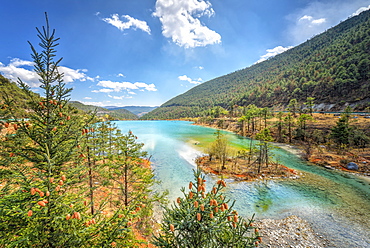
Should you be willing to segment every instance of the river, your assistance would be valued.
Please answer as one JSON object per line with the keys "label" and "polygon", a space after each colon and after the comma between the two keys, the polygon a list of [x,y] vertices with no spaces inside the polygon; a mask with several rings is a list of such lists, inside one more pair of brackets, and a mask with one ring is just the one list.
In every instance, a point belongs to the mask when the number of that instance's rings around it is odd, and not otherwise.
{"label": "river", "polygon": [[[334,247],[370,247],[370,182],[350,174],[331,170],[308,164],[297,156],[283,149],[275,148],[273,151],[275,159],[286,166],[300,171],[303,175],[298,179],[273,180],[252,182],[237,182],[230,179],[226,179],[228,186],[224,194],[232,200],[236,200],[235,207],[242,216],[249,218],[255,213],[257,219],[269,218],[280,219],[292,215],[296,215],[308,221],[312,226],[314,230],[330,240]],[[193,180],[193,170],[197,168],[194,161],[197,156],[203,155],[202,151],[215,137],[215,129],[193,125],[189,122],[181,121],[117,121],[116,124],[124,133],[130,130],[138,137],[138,141],[145,144],[143,148],[150,156],[156,179],[161,182],[154,189],[160,191],[169,190],[168,198],[172,201],[182,194],[179,188],[188,186],[189,181]],[[227,137],[233,147],[241,148],[249,145],[249,139],[244,138],[230,132],[222,131]],[[207,187],[211,187],[217,178],[211,175],[207,175]]]}

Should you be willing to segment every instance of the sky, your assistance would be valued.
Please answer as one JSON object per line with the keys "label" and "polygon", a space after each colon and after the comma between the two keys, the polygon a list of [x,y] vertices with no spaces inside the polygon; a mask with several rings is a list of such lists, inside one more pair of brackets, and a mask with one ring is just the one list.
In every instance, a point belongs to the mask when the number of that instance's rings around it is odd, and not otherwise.
{"label": "sky", "polygon": [[41,93],[37,74],[33,70],[33,65],[29,41],[40,51],[36,29],[45,25],[45,12],[47,12],[51,28],[56,30],[56,36],[60,38],[56,56],[62,59],[59,70],[64,74],[64,81],[67,87],[72,88],[71,100],[97,106],[158,106],[200,84],[213,79],[253,65],[294,47],[370,7],[370,0],[206,0],[38,0],[0,0],[0,73],[15,82],[20,78],[36,92]]}

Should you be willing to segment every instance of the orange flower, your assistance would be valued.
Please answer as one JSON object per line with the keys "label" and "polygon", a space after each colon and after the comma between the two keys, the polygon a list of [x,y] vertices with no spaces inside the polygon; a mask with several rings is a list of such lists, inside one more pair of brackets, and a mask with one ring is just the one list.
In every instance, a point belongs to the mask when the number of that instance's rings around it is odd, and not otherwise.
{"label": "orange flower", "polygon": [[210,218],[213,219],[214,217],[214,216],[213,212],[210,212]]}
{"label": "orange flower", "polygon": [[61,178],[62,181],[66,181],[66,176],[64,175],[62,175]]}
{"label": "orange flower", "polygon": [[50,197],[50,192],[48,190],[45,195],[48,197],[49,195]]}
{"label": "orange flower", "polygon": [[42,207],[45,207],[46,205],[47,204],[43,201],[38,201],[40,202],[36,203]]}
{"label": "orange flower", "polygon": [[170,228],[171,232],[174,232],[175,229],[173,224],[170,224]]}
{"label": "orange flower", "polygon": [[42,192],[39,192],[40,197],[43,197],[44,196],[44,192],[40,191]]}
{"label": "orange flower", "polygon": [[181,202],[181,198],[179,196],[177,199],[177,203],[180,204]]}
{"label": "orange flower", "polygon": [[233,220],[234,222],[238,222],[238,216],[236,215],[234,215]]}
{"label": "orange flower", "polygon": [[66,215],[66,220],[69,220],[71,217],[71,215],[69,214]]}
{"label": "orange flower", "polygon": [[31,210],[29,210],[27,214],[30,218],[33,214],[33,211]]}
{"label": "orange flower", "polygon": [[49,178],[50,183],[53,183],[54,179],[52,176],[51,178]]}
{"label": "orange flower", "polygon": [[203,204],[201,205],[200,206],[201,211],[204,211],[204,205]]}
{"label": "orange flower", "polygon": [[198,204],[199,205],[197,201],[194,202],[194,207],[197,208],[198,208]]}
{"label": "orange flower", "polygon": [[214,210],[217,214],[219,209],[218,208],[218,207],[215,207]]}
{"label": "orange flower", "polygon": [[61,186],[64,184],[63,180],[60,180],[59,183],[60,187]]}
{"label": "orange flower", "polygon": [[117,243],[116,242],[112,242],[111,245],[112,247],[116,247]]}
{"label": "orange flower", "polygon": [[200,221],[201,219],[201,214],[199,213],[197,213],[197,220]]}

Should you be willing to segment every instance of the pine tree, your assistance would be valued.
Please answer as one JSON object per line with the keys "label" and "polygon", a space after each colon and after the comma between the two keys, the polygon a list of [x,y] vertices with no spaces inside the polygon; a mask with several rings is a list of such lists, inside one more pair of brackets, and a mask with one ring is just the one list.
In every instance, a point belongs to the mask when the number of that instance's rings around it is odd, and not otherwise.
{"label": "pine tree", "polygon": [[[28,105],[30,109],[28,119],[16,119],[17,105],[11,101],[10,95],[5,101],[14,119],[13,126],[14,133],[7,133],[6,142],[2,143],[1,155],[2,159],[1,165],[6,167],[11,171],[11,175],[2,191],[3,196],[0,201],[1,244],[18,243],[23,247],[28,247],[36,244],[40,246],[49,247],[74,246],[84,242],[88,239],[80,223],[84,206],[76,191],[73,194],[70,190],[76,182],[74,176],[82,169],[70,162],[75,153],[75,148],[80,137],[80,131],[83,123],[67,105],[70,89],[65,88],[62,74],[57,71],[61,59],[55,60],[55,48],[59,39],[55,37],[55,30],[50,30],[46,15],[46,27],[37,30],[42,51],[38,52],[34,46],[30,43],[36,71],[40,78],[40,87],[43,91],[43,101],[36,97],[25,83],[19,80],[19,84],[29,99]],[[69,214],[73,214],[73,220],[66,222],[65,217]],[[90,120],[83,120],[85,126]]]}
{"label": "pine tree", "polygon": [[238,215],[237,211],[233,210],[234,202],[230,204],[230,200],[226,199],[221,192],[226,185],[225,181],[220,180],[213,186],[211,191],[206,192],[206,181],[200,171],[194,171],[194,177],[195,181],[189,183],[189,190],[187,193],[184,187],[181,190],[184,196],[178,198],[176,203],[172,204],[170,208],[165,208],[164,218],[161,227],[161,233],[155,237],[153,243],[159,247],[186,247],[190,248],[239,247],[255,247],[261,240],[257,229],[253,226],[253,216],[250,220],[246,220]]}

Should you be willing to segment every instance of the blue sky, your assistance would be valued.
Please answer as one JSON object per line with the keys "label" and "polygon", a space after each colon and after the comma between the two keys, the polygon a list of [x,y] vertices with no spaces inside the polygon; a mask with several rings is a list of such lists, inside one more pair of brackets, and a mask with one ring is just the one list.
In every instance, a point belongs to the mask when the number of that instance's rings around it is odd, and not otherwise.
{"label": "blue sky", "polygon": [[252,65],[295,46],[332,27],[351,16],[370,8],[370,0],[279,0],[123,0],[1,0],[0,15],[0,74],[15,81],[19,77],[31,86],[35,92],[39,92],[37,75],[32,71],[31,51],[27,41],[37,46],[36,28],[45,25],[44,11],[48,13],[50,26],[56,29],[56,35],[61,38],[56,55],[63,58],[60,69],[65,75],[64,79],[68,87],[74,88],[70,99],[98,106],[157,106],[201,83]]}

